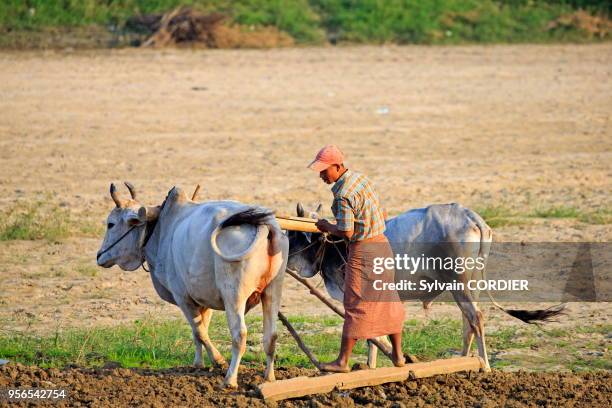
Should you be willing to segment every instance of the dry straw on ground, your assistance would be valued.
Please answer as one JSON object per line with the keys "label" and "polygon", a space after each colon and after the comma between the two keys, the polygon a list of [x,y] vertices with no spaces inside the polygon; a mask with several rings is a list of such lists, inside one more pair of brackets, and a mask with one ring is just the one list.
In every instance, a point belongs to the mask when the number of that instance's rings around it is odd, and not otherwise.
{"label": "dry straw on ground", "polygon": [[548,30],[563,28],[575,28],[581,30],[586,33],[592,38],[596,37],[602,39],[608,36],[612,31],[612,21],[604,16],[598,16],[592,15],[583,10],[578,10],[578,11],[568,14],[563,15],[549,23],[547,27]]}
{"label": "dry straw on ground", "polygon": [[141,45],[145,47],[194,46],[202,46],[208,48],[268,48],[290,46],[294,44],[293,40],[288,34],[284,33],[273,27],[251,28],[230,24],[226,16],[219,13],[204,14],[190,7],[179,7],[164,14],[154,14],[138,16],[131,19],[129,24],[144,28],[154,33]]}

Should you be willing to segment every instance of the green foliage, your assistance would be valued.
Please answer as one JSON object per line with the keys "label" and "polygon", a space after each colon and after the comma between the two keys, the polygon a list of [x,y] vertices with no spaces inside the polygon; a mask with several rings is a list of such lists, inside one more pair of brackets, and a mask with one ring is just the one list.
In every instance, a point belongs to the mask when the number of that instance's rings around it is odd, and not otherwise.
{"label": "green foliage", "polygon": [[424,44],[439,43],[443,44],[450,43],[538,42],[554,40],[578,40],[582,35],[577,29],[563,30],[547,30],[548,23],[562,15],[573,10],[570,6],[559,2],[552,4],[528,1],[500,2],[489,0],[433,0],[427,1],[409,0],[310,0],[314,8],[321,14],[323,26],[340,40],[356,42],[374,42],[419,43]]}
{"label": "green foliage", "polygon": [[[561,4],[570,6],[577,9],[583,9],[590,10],[594,12],[605,13],[609,14],[612,13],[612,3],[608,0],[546,0],[545,3],[556,4]],[[534,0],[513,0],[516,2],[528,3]]]}
{"label": "green foliage", "polygon": [[317,23],[317,17],[310,8],[306,0],[299,0],[288,2],[280,0],[113,0],[69,0],[59,1],[37,0],[6,0],[0,3],[0,26],[12,30],[31,30],[46,27],[70,27],[93,24],[102,25],[122,25],[129,17],[140,14],[163,13],[182,5],[193,6],[204,12],[221,12],[231,17],[233,21],[240,24],[260,26],[274,26],[288,33],[298,41],[308,42],[321,40],[322,35]]}
{"label": "green foliage", "polygon": [[318,26],[318,17],[311,9],[307,1],[303,0],[284,1],[282,0],[242,0],[231,3],[233,8],[229,9],[229,14],[233,16],[234,21],[242,25],[267,26],[273,26],[288,33],[295,39],[301,42],[320,42],[323,37],[322,32]]}
{"label": "green foliage", "polygon": [[324,38],[323,32],[327,31],[329,37],[339,41],[370,43],[383,43],[387,42],[429,44],[568,41],[582,41],[591,39],[592,35],[572,25],[554,28],[548,27],[549,23],[580,8],[608,16],[611,11],[610,3],[597,0],[552,0],[544,1],[522,0],[501,1],[497,0],[325,0],[125,0],[3,0],[0,4],[0,31],[38,30],[51,27],[72,27],[90,25],[121,27],[129,17],[139,14],[166,12],[180,5],[191,5],[205,12],[220,12],[230,17],[233,22],[248,26],[273,26],[287,33],[300,43],[322,43]]}

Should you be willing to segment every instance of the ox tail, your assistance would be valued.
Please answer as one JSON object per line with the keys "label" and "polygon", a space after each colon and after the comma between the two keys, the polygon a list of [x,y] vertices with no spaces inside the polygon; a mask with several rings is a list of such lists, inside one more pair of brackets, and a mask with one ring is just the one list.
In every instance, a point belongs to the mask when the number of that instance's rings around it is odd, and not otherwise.
{"label": "ox tail", "polygon": [[268,223],[269,218],[274,216],[274,213],[271,211],[263,208],[255,207],[251,207],[232,215],[221,222],[219,226],[221,229],[227,227],[246,224],[255,225],[263,225]]}
{"label": "ox tail", "polygon": [[[221,222],[213,232],[211,236],[211,245],[216,254],[226,261],[231,262],[241,261],[246,258],[251,254],[253,247],[259,240],[262,234],[266,234],[270,243],[269,253],[278,247],[282,234],[274,215],[274,212],[264,208],[258,207],[250,207],[246,209],[230,216]],[[217,236],[223,229],[233,226],[244,225],[246,224],[258,227],[257,234],[249,247],[237,254],[228,255],[223,253],[219,248],[217,244]]]}
{"label": "ox tail", "polygon": [[268,252],[270,256],[277,254],[281,249],[281,241],[284,236],[276,219],[273,211],[259,207],[252,207],[229,217],[221,223],[220,227],[223,228],[235,225],[249,224],[254,225],[264,225],[268,227],[268,239],[270,243]]}
{"label": "ox tail", "polygon": [[[493,297],[487,285],[486,292],[492,303],[499,309],[511,316],[529,324],[536,324],[554,321],[556,317],[564,314],[565,304],[554,305],[546,309],[531,310],[519,309],[507,309],[500,305]],[[482,218],[475,212],[468,210],[468,216],[477,226],[480,231],[480,244],[478,256],[486,260],[490,249],[492,238],[491,229]],[[486,281],[486,266],[482,272],[482,278]]]}

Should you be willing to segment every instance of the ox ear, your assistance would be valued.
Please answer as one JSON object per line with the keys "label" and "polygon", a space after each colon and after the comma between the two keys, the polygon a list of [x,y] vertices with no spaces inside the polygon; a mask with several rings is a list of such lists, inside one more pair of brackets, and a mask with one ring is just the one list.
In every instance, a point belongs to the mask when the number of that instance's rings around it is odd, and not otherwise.
{"label": "ox ear", "polygon": [[301,203],[298,202],[296,209],[298,218],[299,217],[304,217],[305,213],[305,211]]}
{"label": "ox ear", "polygon": [[321,212],[322,208],[322,204],[319,204],[315,210],[310,212],[309,215],[310,218],[315,219],[319,219],[320,217]]}
{"label": "ox ear", "polygon": [[129,211],[129,213],[125,215],[127,224],[130,226],[135,226],[142,225],[145,223],[146,219],[143,218],[140,210],[139,209],[138,213],[132,212],[134,211]]}
{"label": "ox ear", "polygon": [[159,216],[160,211],[160,207],[147,207],[143,206],[139,208],[138,213],[138,217],[141,222],[148,222],[156,220]]}

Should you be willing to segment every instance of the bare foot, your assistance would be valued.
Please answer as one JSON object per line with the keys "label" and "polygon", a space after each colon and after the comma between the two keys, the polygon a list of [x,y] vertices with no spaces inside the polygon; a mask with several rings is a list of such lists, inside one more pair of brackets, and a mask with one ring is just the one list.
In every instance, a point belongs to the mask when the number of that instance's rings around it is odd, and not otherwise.
{"label": "bare foot", "polygon": [[342,373],[346,373],[350,372],[350,367],[349,369],[348,364],[344,366],[343,366],[336,362],[331,362],[333,363],[321,363],[320,366],[321,371],[329,372]]}
{"label": "bare foot", "polygon": [[395,367],[403,367],[405,364],[406,359],[402,352],[401,356],[400,354],[399,356],[394,353],[392,355],[392,361]]}

